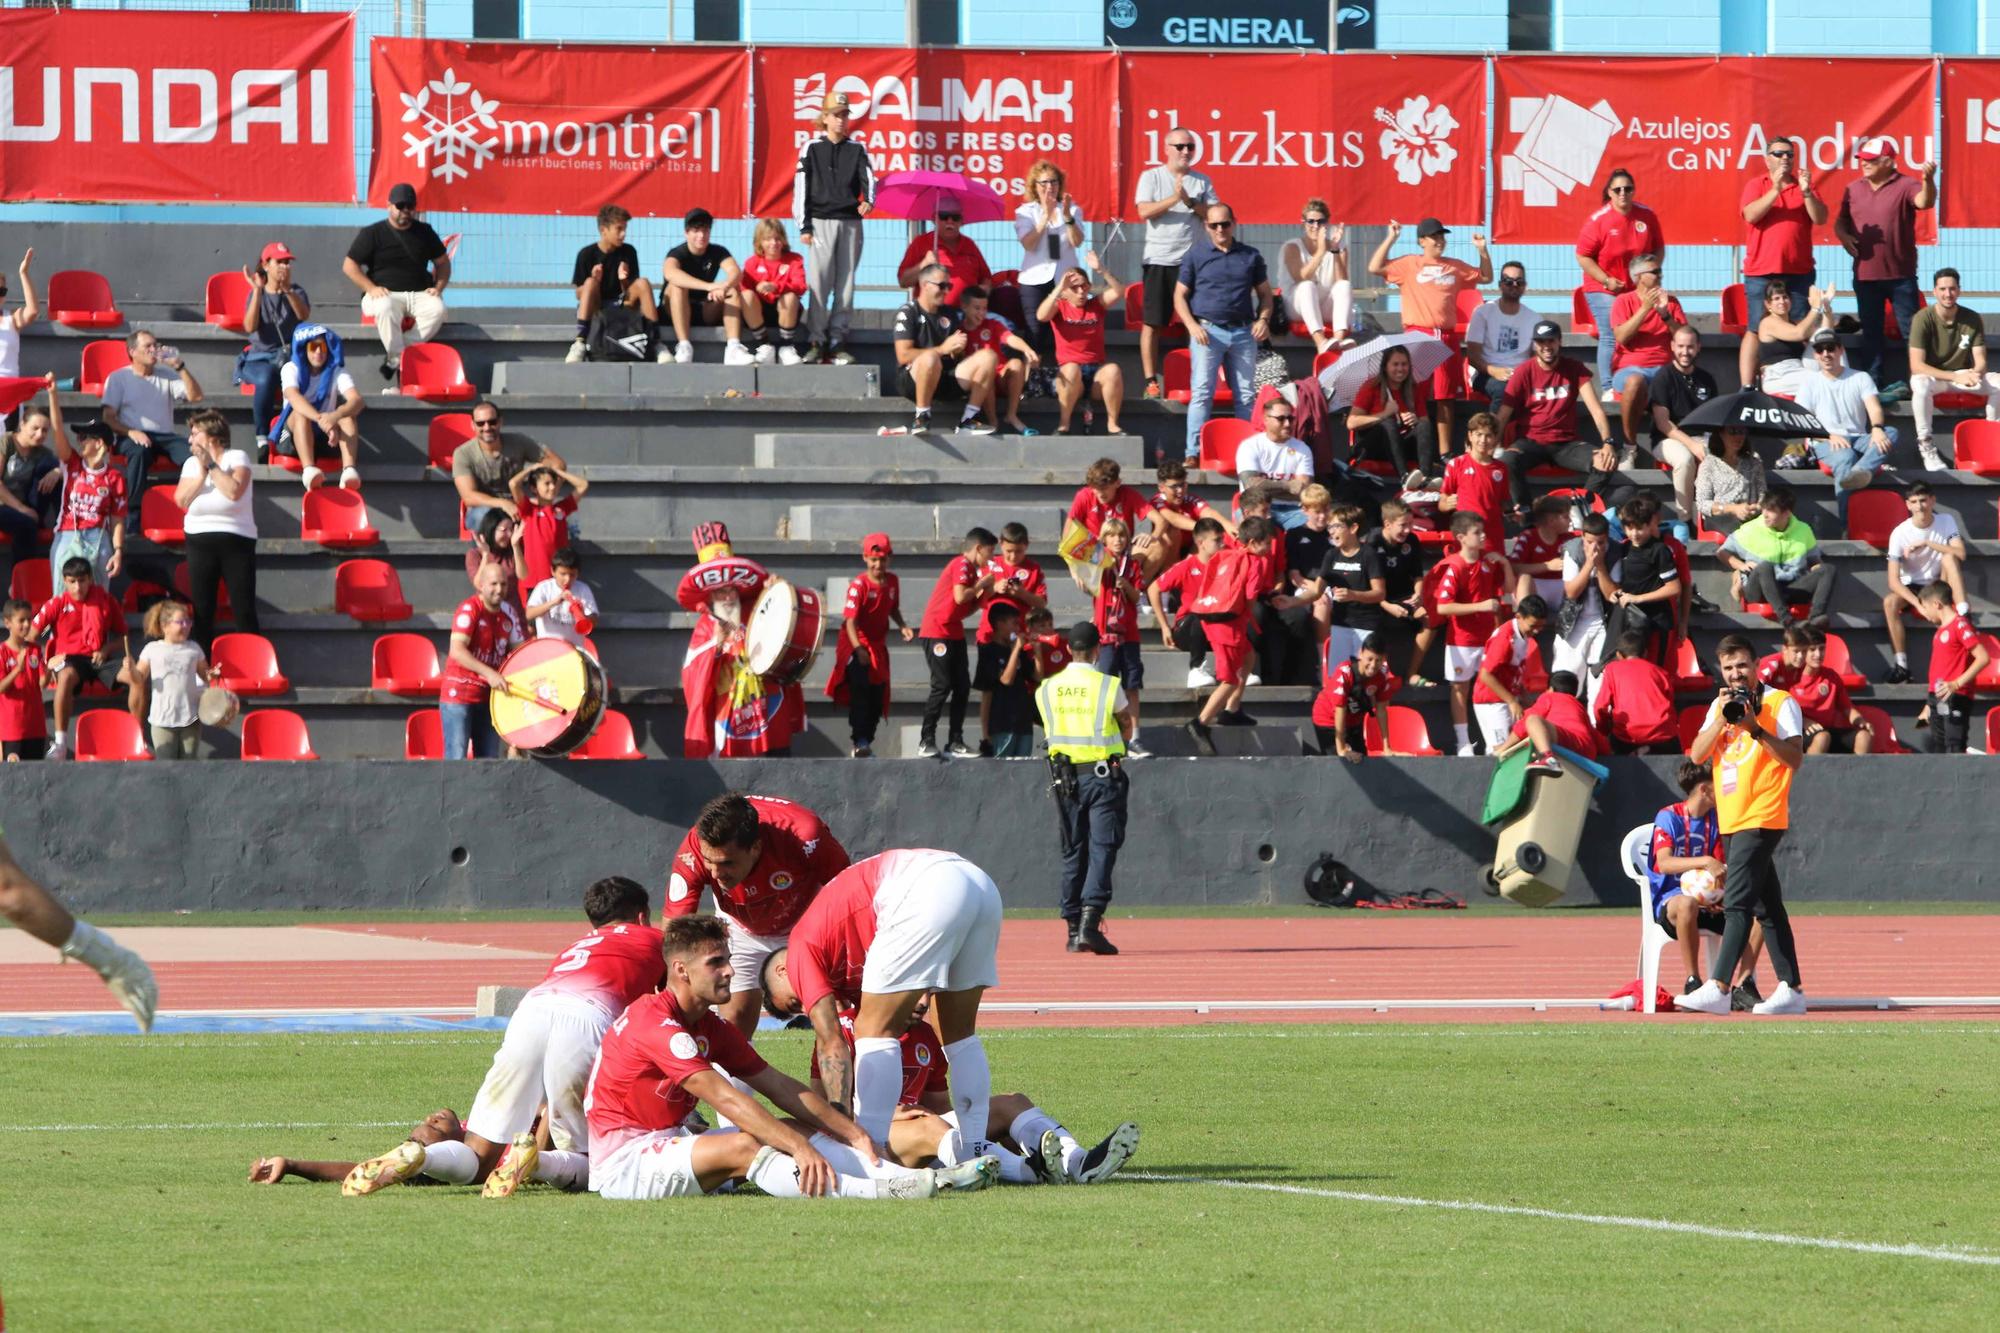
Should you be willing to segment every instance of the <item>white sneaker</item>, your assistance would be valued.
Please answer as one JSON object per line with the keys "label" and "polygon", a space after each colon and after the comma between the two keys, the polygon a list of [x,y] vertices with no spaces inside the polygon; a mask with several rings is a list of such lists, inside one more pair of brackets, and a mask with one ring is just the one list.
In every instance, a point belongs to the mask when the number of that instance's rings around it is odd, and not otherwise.
{"label": "white sneaker", "polygon": [[1206,665],[1192,667],[1188,672],[1187,683],[1188,688],[1204,688],[1213,686],[1217,683],[1216,678]]}
{"label": "white sneaker", "polygon": [[1843,475],[1838,484],[1840,490],[1855,490],[1865,488],[1872,482],[1874,475],[1873,469],[1857,468]]}
{"label": "white sneaker", "polygon": [[1460,757],[1476,757],[1477,753],[1475,745],[1470,741],[1459,746],[1456,753]]}
{"label": "white sneaker", "polygon": [[776,349],[768,343],[764,343],[757,348],[754,355],[755,362],[759,365],[769,365],[774,363],[776,355]]}
{"label": "white sneaker", "polygon": [[1932,472],[1947,471],[1951,468],[1940,456],[1933,441],[1927,438],[1920,438],[1918,442],[1918,449],[1924,470]]}
{"label": "white sneaker", "polygon": [[[1706,981],[1696,991],[1673,997],[1676,1008],[1713,1015],[1726,1015],[1731,1012],[1731,992],[1711,979]],[[1799,1003],[1801,1013],[1803,1009],[1802,997]],[[1779,993],[1785,993],[1782,986]]]}
{"label": "white sneaker", "polygon": [[310,492],[324,484],[325,476],[316,464],[310,464],[305,466],[302,472],[302,484],[305,491]]}
{"label": "white sneaker", "polygon": [[1769,998],[1752,1006],[1753,1015],[1803,1015],[1809,1010],[1804,992],[1795,989],[1787,983],[1780,982]]}
{"label": "white sneaker", "polygon": [[673,350],[662,344],[657,351],[655,359],[657,364],[665,365],[673,363],[675,359]]}
{"label": "white sneaker", "polygon": [[676,345],[673,356],[674,364],[691,364],[694,358],[692,345],[684,340]]}
{"label": "white sneaker", "polygon": [[341,1195],[351,1197],[368,1195],[391,1185],[398,1184],[419,1174],[426,1162],[426,1148],[413,1141],[406,1141],[391,1151],[371,1160],[357,1164],[342,1182]]}
{"label": "white sneaker", "polygon": [[344,468],[340,474],[339,483],[341,488],[350,491],[358,491],[361,487],[361,476],[358,469],[350,466]]}
{"label": "white sneaker", "polygon": [[935,1193],[956,1192],[974,1192],[988,1188],[999,1182],[999,1160],[990,1153],[948,1168],[933,1168],[931,1172]]}
{"label": "white sneaker", "polygon": [[579,337],[574,339],[567,351],[564,360],[565,364],[575,364],[583,362],[586,358],[587,348],[585,340]]}
{"label": "white sneaker", "polygon": [[801,353],[791,344],[786,344],[778,350],[778,359],[780,364],[788,367],[801,365],[802,361]]}
{"label": "white sneaker", "polygon": [[1133,1155],[1139,1146],[1140,1134],[1139,1128],[1135,1123],[1127,1122],[1121,1124],[1101,1143],[1088,1152],[1078,1167],[1075,1183],[1082,1185],[1100,1183],[1116,1173]]}
{"label": "white sneaker", "polygon": [[1246,686],[1259,686],[1263,683],[1260,676],[1254,673],[1247,675],[1245,682]]}
{"label": "white sneaker", "polygon": [[70,759],[70,749],[67,742],[53,742],[45,753],[45,762],[65,761]]}
{"label": "white sneaker", "polygon": [[1135,740],[1126,746],[1125,754],[1126,758],[1135,760],[1144,759],[1152,757],[1152,752],[1146,749]]}
{"label": "white sneaker", "polygon": [[877,1199],[920,1200],[933,1198],[939,1190],[936,1170],[928,1169],[883,1178],[877,1181]]}
{"label": "white sneaker", "polygon": [[[724,366],[736,367],[756,365],[756,357],[738,341],[732,340],[726,345],[723,361]],[[688,356],[682,359],[692,360],[692,351],[690,347]]]}
{"label": "white sneaker", "polygon": [[1618,470],[1630,470],[1636,466],[1637,456],[1637,450],[1635,444],[1627,443],[1619,449],[1616,461]]}

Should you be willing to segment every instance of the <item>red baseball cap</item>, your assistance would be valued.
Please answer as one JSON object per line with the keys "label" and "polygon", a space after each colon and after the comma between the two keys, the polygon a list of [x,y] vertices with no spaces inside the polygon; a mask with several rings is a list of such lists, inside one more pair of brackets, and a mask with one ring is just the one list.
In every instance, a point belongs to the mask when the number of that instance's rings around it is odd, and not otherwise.
{"label": "red baseball cap", "polygon": [[890,538],[886,533],[875,533],[864,537],[861,545],[864,556],[888,556],[894,554]]}
{"label": "red baseball cap", "polygon": [[1898,154],[1898,146],[1893,139],[1883,136],[1878,136],[1861,142],[1857,149],[1856,155],[1858,160],[1866,160],[1881,157],[1896,158]]}
{"label": "red baseball cap", "polygon": [[274,241],[266,245],[261,252],[260,262],[270,262],[276,260],[292,261],[296,257],[284,243]]}

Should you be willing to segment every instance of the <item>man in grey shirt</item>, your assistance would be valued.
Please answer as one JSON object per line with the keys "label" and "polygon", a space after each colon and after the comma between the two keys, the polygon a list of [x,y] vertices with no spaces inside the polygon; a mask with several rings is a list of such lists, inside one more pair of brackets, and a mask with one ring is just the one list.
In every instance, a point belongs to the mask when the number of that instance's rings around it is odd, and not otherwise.
{"label": "man in grey shirt", "polygon": [[1197,236],[1208,207],[1219,201],[1211,180],[1191,169],[1198,142],[1192,131],[1176,126],[1165,135],[1166,162],[1143,172],[1136,189],[1137,216],[1147,224],[1141,268],[1143,301],[1140,347],[1145,398],[1161,398],[1159,336],[1174,317],[1174,290],[1181,262]]}

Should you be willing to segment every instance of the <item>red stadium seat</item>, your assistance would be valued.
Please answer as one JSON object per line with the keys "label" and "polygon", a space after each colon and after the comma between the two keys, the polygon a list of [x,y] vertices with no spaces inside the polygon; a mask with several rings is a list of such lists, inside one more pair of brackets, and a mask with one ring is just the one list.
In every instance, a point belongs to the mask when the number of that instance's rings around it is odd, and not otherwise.
{"label": "red stadium seat", "polygon": [[[1747,613],[1759,616],[1767,620],[1776,621],[1780,618],[1770,604],[1759,602],[1746,602],[1744,608]],[[1802,603],[1788,606],[1789,618],[1793,620],[1805,620],[1809,613],[1809,605]]]}
{"label": "red stadium seat", "polygon": [[[322,443],[316,446],[314,465],[323,474],[331,475],[340,471],[342,466],[337,448]],[[270,451],[268,459],[269,464],[292,474],[302,474],[304,469],[303,461],[295,454],[280,453],[275,448]]]}
{"label": "red stadium seat", "polygon": [[1848,539],[1863,541],[1880,549],[1886,549],[1893,529],[1908,517],[1908,507],[1901,492],[1884,489],[1864,489],[1850,495],[1847,522]]}
{"label": "red stadium seat", "polygon": [[2000,476],[2000,422],[1988,422],[1982,419],[1968,419],[1958,423],[1953,432],[1954,468],[1985,477]]}
{"label": "red stadium seat", "polygon": [[335,609],[363,622],[382,622],[408,619],[414,612],[404,596],[396,570],[386,562],[378,559],[355,559],[343,562],[336,571],[335,592]]}
{"label": "red stadium seat", "polygon": [[[1163,394],[1168,400],[1183,403],[1191,402],[1191,351],[1186,348],[1176,348],[1168,352],[1163,362]],[[1214,406],[1233,405],[1233,396],[1218,365],[1216,390],[1212,402]]]}
{"label": "red stadium seat", "polygon": [[152,602],[173,598],[174,594],[170,589],[143,579],[134,578],[128,582],[122,597],[122,608],[130,614],[138,614],[149,607]]}
{"label": "red stadium seat", "polygon": [[1724,288],[1721,294],[1720,330],[1725,334],[1741,336],[1748,329],[1747,290],[1745,284],[1737,283]]}
{"label": "red stadium seat", "polygon": [[1988,710],[1986,717],[1985,740],[1983,748],[1988,755],[2000,754],[2000,705]]}
{"label": "red stadium seat", "polygon": [[371,688],[395,694],[435,697],[440,690],[442,670],[437,647],[428,637],[413,633],[393,633],[378,637],[373,646]]}
{"label": "red stadium seat", "polygon": [[1231,416],[1212,418],[1204,423],[1200,436],[1200,468],[1233,477],[1237,474],[1235,459],[1238,447],[1248,438],[1261,432],[1249,422]]}
{"label": "red stadium seat", "polygon": [[304,719],[294,712],[281,709],[261,709],[244,714],[240,757],[246,761],[317,761],[320,757],[312,750],[309,733]]}
{"label": "red stadium seat", "polygon": [[322,486],[304,494],[300,535],[302,540],[337,549],[371,546],[380,542],[379,531],[368,524],[367,506],[360,493],[330,486]]}
{"label": "red stadium seat", "polygon": [[[1135,282],[1127,286],[1124,297],[1125,326],[1128,331],[1135,331],[1141,328],[1144,321],[1143,298],[1143,283]],[[1187,327],[1179,320],[1178,315],[1170,312],[1168,323],[1162,329],[1161,336],[1176,341],[1187,341]]]}
{"label": "red stadium seat", "polygon": [[212,644],[211,661],[221,674],[220,683],[237,694],[255,696],[280,694],[290,689],[290,682],[280,669],[274,645],[261,634],[235,632],[217,635]]}
{"label": "red stadium seat", "polygon": [[1694,692],[1713,688],[1715,681],[1702,667],[1692,642],[1681,638],[1675,669],[1675,689],[1681,692]]}
{"label": "red stadium seat", "polygon": [[1483,297],[1476,287],[1466,287],[1458,290],[1455,297],[1455,331],[1461,335],[1467,332],[1473,314],[1483,302]]}
{"label": "red stadium seat", "polygon": [[47,302],[50,318],[56,322],[73,328],[97,328],[116,327],[124,322],[124,315],[117,310],[109,282],[101,275],[91,270],[65,270],[53,274],[49,281]]}
{"label": "red stadium seat", "polygon": [[428,431],[428,465],[450,475],[453,454],[460,445],[471,440],[475,434],[469,413],[440,413],[430,421]]}
{"label": "red stadium seat", "polygon": [[9,597],[27,601],[37,611],[53,596],[53,579],[49,557],[18,560],[13,567],[9,588]]}
{"label": "red stadium seat", "polygon": [[141,508],[141,530],[147,539],[163,546],[180,546],[187,540],[184,527],[185,511],[175,502],[173,489],[163,486],[147,488],[142,497]]}
{"label": "red stadium seat", "polygon": [[2000,688],[2000,639],[1991,634],[1980,634],[1979,640],[1986,648],[1989,655],[1988,665],[1977,676],[1974,683],[1976,689],[1989,692]]}
{"label": "red stadium seat", "polygon": [[1019,269],[1014,270],[1004,270],[991,274],[990,287],[1011,286],[1019,286]]}
{"label": "red stadium seat", "polygon": [[434,707],[410,713],[406,721],[406,736],[404,758],[411,760],[440,760],[445,758],[440,716]]}
{"label": "red stadium seat", "polygon": [[1580,286],[1572,290],[1572,332],[1578,335],[1595,338],[1599,335],[1599,331],[1588,305],[1584,289]]}
{"label": "red stadium seat", "polygon": [[1695,740],[1699,735],[1706,720],[1709,704],[1689,706],[1680,710],[1678,714],[1678,727],[1683,750],[1691,750]]}
{"label": "red stadium seat", "polygon": [[644,757],[636,743],[630,719],[624,714],[615,710],[607,710],[597,730],[584,745],[570,754],[569,758],[583,760],[638,760]]}
{"label": "red stadium seat", "polygon": [[1848,645],[1838,634],[1828,633],[1825,637],[1824,667],[1840,678],[1844,686],[1851,690],[1862,688],[1867,684],[1865,676],[1853,667]]}
{"label": "red stadium seat", "polygon": [[[1389,728],[1389,744],[1399,755],[1438,756],[1443,753],[1432,745],[1423,717],[1416,709],[1390,704],[1387,709]],[[1383,741],[1374,714],[1370,713],[1364,718],[1364,733],[1366,753],[1379,756],[1384,753]]]}
{"label": "red stadium seat", "polygon": [[81,761],[146,761],[153,758],[145,745],[139,722],[122,708],[98,708],[79,713],[75,719],[74,757]]}
{"label": "red stadium seat", "polygon": [[1314,355],[1311,371],[1312,375],[1316,378],[1326,369],[1338,361],[1342,353],[1338,347],[1330,347]]}
{"label": "red stadium seat", "polygon": [[223,329],[238,332],[244,331],[244,319],[248,303],[254,289],[250,280],[241,271],[223,271],[213,275],[207,280],[205,296],[205,322]]}
{"label": "red stadium seat", "polygon": [[1903,746],[1897,738],[1894,725],[1886,712],[1879,707],[1863,704],[1854,704],[1855,709],[1870,725],[1875,737],[1875,744],[1871,754],[1908,754],[1912,752]]}
{"label": "red stadium seat", "polygon": [[476,387],[467,380],[460,355],[452,346],[440,343],[420,343],[404,348],[400,368],[400,389],[403,394],[428,400],[452,401],[470,399],[477,395]]}
{"label": "red stadium seat", "polygon": [[[1903,336],[1896,319],[1893,304],[1884,306],[1884,325],[1885,337],[1892,341],[1901,340]],[[1917,309],[1922,310],[1928,303],[1927,294],[1920,288],[1917,293]]]}
{"label": "red stadium seat", "polygon": [[78,386],[78,392],[89,395],[101,395],[105,379],[114,371],[130,364],[129,353],[123,340],[101,339],[86,343],[82,349]]}
{"label": "red stadium seat", "polygon": [[[191,582],[187,562],[182,560],[175,566],[172,576],[174,591],[178,599],[192,606]],[[233,606],[230,601],[226,583],[217,582],[216,620],[234,622]]]}

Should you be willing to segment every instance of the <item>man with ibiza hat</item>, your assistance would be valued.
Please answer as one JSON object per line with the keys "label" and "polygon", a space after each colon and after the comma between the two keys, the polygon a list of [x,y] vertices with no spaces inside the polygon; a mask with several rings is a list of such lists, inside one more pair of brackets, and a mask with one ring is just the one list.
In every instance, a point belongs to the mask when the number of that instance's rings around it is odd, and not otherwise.
{"label": "man with ibiza hat", "polygon": [[810,303],[807,319],[811,342],[805,360],[809,364],[850,364],[854,359],[846,344],[853,305],[854,285],[863,243],[862,222],[874,209],[875,174],[865,146],[850,137],[851,114],[847,94],[830,91],[822,101],[817,132],[801,151],[795,173],[792,210],[800,239],[806,249]]}

